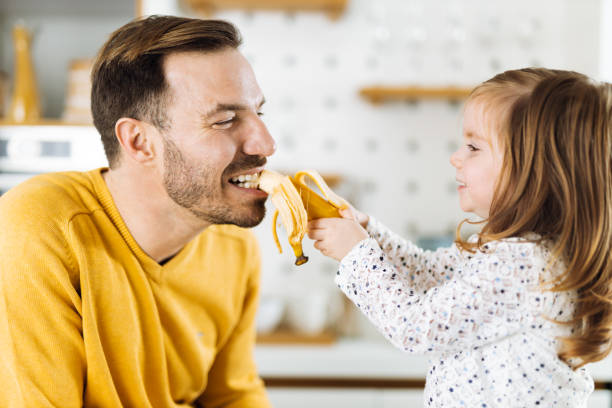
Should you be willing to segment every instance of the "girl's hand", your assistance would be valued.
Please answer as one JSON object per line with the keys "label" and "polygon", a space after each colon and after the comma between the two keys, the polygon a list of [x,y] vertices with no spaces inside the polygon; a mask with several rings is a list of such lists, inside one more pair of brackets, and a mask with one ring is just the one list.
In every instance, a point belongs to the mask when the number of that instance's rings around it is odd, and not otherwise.
{"label": "girl's hand", "polygon": [[323,254],[339,261],[346,256],[355,245],[362,240],[368,238],[368,234],[362,226],[355,219],[349,218],[323,218],[310,221],[308,224],[308,236],[314,241],[314,247]]}

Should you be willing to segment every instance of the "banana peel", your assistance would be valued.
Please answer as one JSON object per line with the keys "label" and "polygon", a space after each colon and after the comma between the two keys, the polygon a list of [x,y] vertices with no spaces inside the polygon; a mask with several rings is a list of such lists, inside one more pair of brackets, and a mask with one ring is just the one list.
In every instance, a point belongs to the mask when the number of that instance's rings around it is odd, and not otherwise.
{"label": "banana peel", "polygon": [[[307,231],[307,222],[313,219],[323,218],[340,217],[340,210],[348,208],[348,203],[332,191],[317,171],[313,170],[298,171],[292,178],[270,170],[263,170],[259,177],[259,189],[268,193],[276,209],[273,218],[273,235],[280,254],[282,249],[276,230],[277,220],[279,215],[287,233],[289,243],[293,250],[296,257],[295,265],[302,265],[308,261],[308,257],[304,255],[302,247],[302,240]],[[323,196],[314,191],[307,183],[307,179],[311,179],[321,192]]]}

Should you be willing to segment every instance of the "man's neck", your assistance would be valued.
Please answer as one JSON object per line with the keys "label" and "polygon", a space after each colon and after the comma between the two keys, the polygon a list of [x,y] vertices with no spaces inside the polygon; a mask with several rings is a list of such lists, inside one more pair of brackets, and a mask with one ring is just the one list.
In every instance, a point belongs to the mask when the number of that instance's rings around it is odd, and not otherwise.
{"label": "man's neck", "polygon": [[103,172],[103,177],[118,210],[129,231],[142,250],[158,263],[167,260],[178,252],[208,225],[197,218],[187,210],[179,206],[169,198],[163,186],[152,177],[142,174],[136,174],[122,166],[116,169]]}

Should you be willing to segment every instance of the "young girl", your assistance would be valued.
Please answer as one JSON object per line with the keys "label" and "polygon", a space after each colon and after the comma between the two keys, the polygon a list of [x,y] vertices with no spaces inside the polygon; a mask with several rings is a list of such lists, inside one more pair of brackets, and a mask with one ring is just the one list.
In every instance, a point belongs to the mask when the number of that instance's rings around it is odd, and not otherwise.
{"label": "young girl", "polygon": [[427,252],[396,235],[372,218],[351,208],[343,213],[343,218],[314,220],[309,225],[309,235],[323,254],[341,261],[335,282],[393,344],[408,352],[432,355],[425,388],[425,405],[436,407],[585,407],[594,382],[582,365],[605,358],[612,347],[612,84],[595,82],[578,73],[543,69],[527,69],[504,72],[478,86],[470,95],[464,111],[463,145],[450,158],[455,169],[461,208],[484,218],[482,232],[465,241],[458,237],[452,247]]}

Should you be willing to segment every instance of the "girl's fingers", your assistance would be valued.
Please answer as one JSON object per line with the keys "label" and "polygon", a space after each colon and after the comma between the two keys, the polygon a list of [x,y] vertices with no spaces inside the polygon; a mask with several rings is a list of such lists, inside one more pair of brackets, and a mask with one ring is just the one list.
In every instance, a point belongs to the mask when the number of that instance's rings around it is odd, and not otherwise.
{"label": "girl's fingers", "polygon": [[309,222],[307,226],[307,234],[309,238],[315,240],[319,240],[323,239],[326,230],[325,225],[325,219],[316,219]]}
{"label": "girl's fingers", "polygon": [[323,241],[319,240],[316,240],[313,245],[314,247],[315,248],[320,251],[323,251]]}
{"label": "girl's fingers", "polygon": [[319,240],[323,239],[324,235],[323,230],[321,229],[311,229],[309,228],[307,232],[308,237],[313,240]]}
{"label": "girl's fingers", "polygon": [[327,227],[326,223],[330,220],[328,219],[323,218],[321,219],[315,219],[308,222],[307,226],[309,230],[322,229],[326,228]]}
{"label": "girl's fingers", "polygon": [[319,225],[319,220],[315,220],[317,219],[310,221],[309,221],[307,225],[307,227],[309,231],[311,230],[318,229],[320,224]]}

